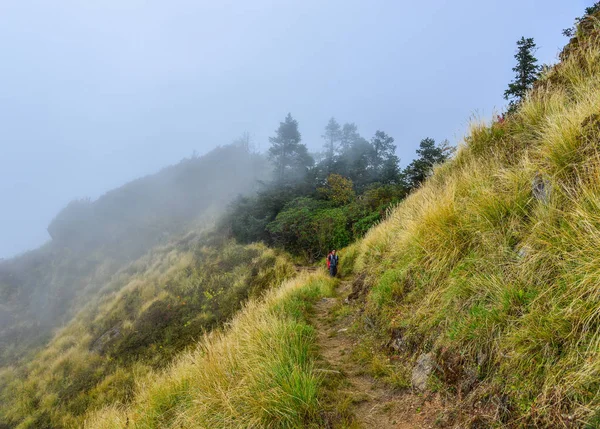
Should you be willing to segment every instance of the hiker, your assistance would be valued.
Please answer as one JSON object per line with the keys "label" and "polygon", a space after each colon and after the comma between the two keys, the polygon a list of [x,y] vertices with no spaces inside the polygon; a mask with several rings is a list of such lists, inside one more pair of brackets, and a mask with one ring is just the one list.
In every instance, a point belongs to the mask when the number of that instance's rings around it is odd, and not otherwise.
{"label": "hiker", "polygon": [[337,273],[337,267],[339,260],[339,258],[337,254],[335,249],[330,252],[327,258],[328,266],[331,277],[335,277]]}
{"label": "hiker", "polygon": [[330,269],[330,257],[332,253],[331,251],[330,251],[327,256],[326,258],[327,268],[328,272]]}

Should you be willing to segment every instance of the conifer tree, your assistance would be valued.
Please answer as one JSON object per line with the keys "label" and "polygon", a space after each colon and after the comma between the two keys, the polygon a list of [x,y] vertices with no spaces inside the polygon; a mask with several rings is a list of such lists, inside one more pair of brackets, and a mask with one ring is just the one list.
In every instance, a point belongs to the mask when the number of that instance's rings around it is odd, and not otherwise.
{"label": "conifer tree", "polygon": [[330,174],[334,172],[334,165],[336,162],[336,157],[339,149],[342,133],[340,124],[332,116],[325,128],[324,134],[321,136],[325,141],[324,148],[325,148],[323,161],[320,166],[321,168],[320,174],[323,180]]}
{"label": "conifer tree", "polygon": [[436,145],[435,139],[430,138],[426,138],[420,141],[419,149],[416,151],[418,158],[414,159],[404,170],[402,173],[406,188],[409,190],[416,188],[426,179],[433,169],[433,166],[445,162],[454,152],[455,148],[451,146],[446,139],[440,145]]}
{"label": "conifer tree", "polygon": [[398,157],[395,155],[396,147],[394,144],[394,138],[388,135],[384,132],[378,130],[375,135],[371,140],[371,165],[373,180],[378,181],[384,181],[388,183],[392,183],[396,180],[392,177],[394,171],[398,170],[393,167],[398,165],[399,161]]}
{"label": "conifer tree", "polygon": [[361,138],[358,132],[356,124],[352,123],[345,123],[342,128],[340,138],[340,146],[342,151],[346,151],[355,143]]}
{"label": "conifer tree", "polygon": [[533,84],[537,79],[540,68],[537,64],[537,59],[534,55],[537,48],[533,38],[526,38],[522,37],[517,43],[517,52],[514,57],[517,61],[516,65],[512,70],[516,73],[515,78],[509,85],[507,90],[504,93],[504,98],[510,101],[508,112],[514,111],[518,105],[525,96],[528,90],[532,88]]}
{"label": "conifer tree", "polygon": [[301,135],[298,129],[298,123],[289,112],[284,121],[280,123],[275,136],[269,138],[271,145],[269,149],[268,157],[275,164],[275,172],[277,181],[281,183],[288,182],[302,178],[308,167],[312,166],[314,162],[305,145],[301,143]]}
{"label": "conifer tree", "polygon": [[338,169],[343,176],[350,177],[357,189],[361,189],[372,181],[371,169],[370,168],[373,151],[371,144],[357,133],[356,139],[353,139],[347,148],[342,151],[338,165]]}
{"label": "conifer tree", "polygon": [[372,148],[369,142],[359,135],[357,127],[354,123],[346,123],[342,126],[339,147],[339,153],[335,165],[335,172],[353,180],[358,189],[370,181],[370,177],[368,169],[372,155]]}
{"label": "conifer tree", "polygon": [[325,141],[325,149],[326,159],[333,160],[338,148],[342,133],[341,132],[341,128],[339,124],[333,116],[329,121],[325,128],[325,132],[322,136]]}

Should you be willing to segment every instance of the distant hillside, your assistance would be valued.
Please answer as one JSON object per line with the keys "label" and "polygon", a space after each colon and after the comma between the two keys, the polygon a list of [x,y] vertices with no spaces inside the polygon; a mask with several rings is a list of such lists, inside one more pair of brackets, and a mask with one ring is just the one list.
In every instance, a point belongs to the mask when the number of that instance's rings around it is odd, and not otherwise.
{"label": "distant hillside", "polygon": [[157,173],[131,182],[102,196],[97,201],[83,200],[73,201],[58,214],[48,227],[52,240],[40,248],[9,260],[0,261],[0,364],[11,362],[27,353],[31,347],[41,344],[48,339],[53,327],[70,319],[77,310],[122,267],[144,254],[151,248],[191,229],[205,227],[235,197],[255,190],[259,180],[267,179],[270,168],[262,156],[250,153],[241,145],[230,145],[218,148],[201,157],[186,159]]}

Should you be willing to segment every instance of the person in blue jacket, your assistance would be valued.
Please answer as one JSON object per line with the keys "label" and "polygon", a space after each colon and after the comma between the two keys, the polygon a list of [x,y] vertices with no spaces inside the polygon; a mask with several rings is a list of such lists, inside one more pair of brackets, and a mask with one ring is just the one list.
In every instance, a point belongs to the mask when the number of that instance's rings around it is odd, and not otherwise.
{"label": "person in blue jacket", "polygon": [[339,257],[336,253],[335,249],[328,255],[327,259],[329,271],[331,276],[335,277],[337,273],[337,268],[339,261]]}

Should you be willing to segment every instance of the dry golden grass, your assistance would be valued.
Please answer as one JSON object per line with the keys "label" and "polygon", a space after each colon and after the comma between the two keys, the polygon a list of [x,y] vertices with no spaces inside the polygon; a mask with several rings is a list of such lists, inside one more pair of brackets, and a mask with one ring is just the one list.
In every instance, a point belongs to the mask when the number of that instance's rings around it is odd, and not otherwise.
{"label": "dry golden grass", "polygon": [[[477,418],[487,424],[532,427],[600,425],[600,214],[600,45],[595,34],[590,37],[586,48],[557,66],[525,101],[518,112],[503,123],[475,124],[453,161],[439,168],[423,187],[406,199],[382,224],[371,230],[359,245],[355,270],[365,272],[372,289],[368,301],[368,315],[379,320],[373,334],[385,338],[393,327],[405,339],[407,357],[433,350],[439,361],[438,375],[447,387],[483,409]],[[549,198],[536,199],[531,191],[534,183],[542,180]],[[464,381],[475,372],[477,379],[465,388]],[[467,425],[473,415],[465,414],[462,422]]]}
{"label": "dry golden grass", "polygon": [[[4,369],[0,375],[0,423],[22,428],[53,427],[81,427],[85,413],[108,404],[123,404],[133,399],[136,380],[151,370],[166,366],[175,355],[195,345],[205,332],[224,323],[239,309],[248,297],[257,296],[296,274],[287,258],[262,245],[241,246],[229,241],[217,248],[199,246],[189,251],[178,250],[173,245],[155,249],[127,270],[130,275],[119,274],[114,283],[106,286],[98,298],[90,303],[68,324],[57,332],[55,338],[28,362]],[[97,346],[97,341],[115,328],[119,332],[114,339]]]}
{"label": "dry golden grass", "polygon": [[251,300],[223,331],[217,331],[205,336],[195,351],[183,355],[165,371],[152,373],[137,380],[135,400],[128,407],[114,406],[99,410],[88,417],[85,427],[92,429],[128,427],[139,428],[262,428],[266,427],[297,428],[318,424],[318,391],[321,381],[314,367],[314,332],[303,318],[312,301],[332,292],[332,280],[322,275],[302,275],[268,294],[263,300]]}

